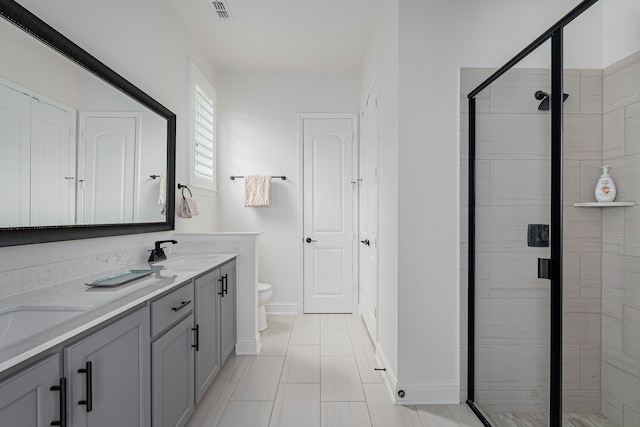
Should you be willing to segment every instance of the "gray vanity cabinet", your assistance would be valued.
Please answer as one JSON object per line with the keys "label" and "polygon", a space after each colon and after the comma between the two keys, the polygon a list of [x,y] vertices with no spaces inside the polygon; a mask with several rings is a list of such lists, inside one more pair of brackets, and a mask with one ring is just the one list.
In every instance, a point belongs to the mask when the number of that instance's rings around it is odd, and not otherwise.
{"label": "gray vanity cabinet", "polygon": [[195,326],[198,336],[198,344],[195,354],[195,403],[197,404],[205,393],[220,369],[219,316],[219,306],[218,299],[223,287],[219,269],[215,269],[199,277],[194,280],[195,290]]}
{"label": "gray vanity cabinet", "polygon": [[194,351],[193,326],[193,314],[191,314],[152,343],[153,412],[152,417],[154,427],[175,427],[185,425],[194,408],[194,382],[193,355]]}
{"label": "gray vanity cabinet", "polygon": [[51,423],[61,422],[61,414],[60,409],[64,407],[64,398],[61,392],[65,388],[51,390],[51,387],[60,387],[63,381],[60,374],[60,359],[59,355],[54,355],[12,376],[0,383],[0,427],[42,427],[52,425],[63,425]]}
{"label": "gray vanity cabinet", "polygon": [[152,426],[157,427],[180,427],[185,425],[194,408],[194,352],[197,345],[197,332],[194,327],[194,286],[189,280],[186,284],[151,302],[151,313],[153,342],[152,347]]}
{"label": "gray vanity cabinet", "polygon": [[235,259],[220,267],[220,274],[223,287],[222,292],[219,296],[220,304],[220,314],[221,358],[220,365],[222,366],[230,355],[234,352],[236,341],[236,270]]}
{"label": "gray vanity cabinet", "polygon": [[150,384],[150,322],[149,307],[144,307],[135,312],[64,349],[65,372],[69,382],[69,406],[70,426],[77,427],[111,427],[116,426],[151,427]]}

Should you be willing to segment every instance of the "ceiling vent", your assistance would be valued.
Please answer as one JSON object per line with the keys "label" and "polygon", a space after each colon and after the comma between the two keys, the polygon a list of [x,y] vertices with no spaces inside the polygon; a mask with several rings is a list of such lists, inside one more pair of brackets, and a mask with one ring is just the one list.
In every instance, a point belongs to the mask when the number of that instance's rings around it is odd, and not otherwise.
{"label": "ceiling vent", "polygon": [[231,20],[232,18],[226,0],[209,0],[209,4],[220,20]]}

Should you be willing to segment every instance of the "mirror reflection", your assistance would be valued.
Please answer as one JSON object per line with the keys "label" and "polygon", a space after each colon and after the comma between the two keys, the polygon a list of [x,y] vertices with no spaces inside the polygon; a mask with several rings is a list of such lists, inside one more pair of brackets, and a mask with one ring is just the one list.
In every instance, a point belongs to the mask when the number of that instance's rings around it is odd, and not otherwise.
{"label": "mirror reflection", "polygon": [[5,20],[0,19],[0,51],[6,60],[0,61],[0,191],[5,201],[0,212],[0,227],[19,227],[162,222],[166,220],[164,205],[166,199],[164,177],[167,172],[167,119],[152,111]]}

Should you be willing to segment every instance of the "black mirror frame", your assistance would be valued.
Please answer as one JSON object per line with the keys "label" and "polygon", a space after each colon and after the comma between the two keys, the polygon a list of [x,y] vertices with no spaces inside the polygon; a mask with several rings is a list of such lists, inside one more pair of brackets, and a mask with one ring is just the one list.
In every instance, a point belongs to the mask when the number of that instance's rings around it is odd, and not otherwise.
{"label": "black mirror frame", "polygon": [[167,170],[166,174],[167,192],[166,221],[160,222],[84,225],[21,227],[0,228],[0,247],[12,246],[70,240],[93,238],[174,230],[175,223],[175,162],[176,140],[176,118],[175,114],[60,33],[13,0],[0,0],[0,16],[31,35],[85,69],[145,106],[167,120]]}

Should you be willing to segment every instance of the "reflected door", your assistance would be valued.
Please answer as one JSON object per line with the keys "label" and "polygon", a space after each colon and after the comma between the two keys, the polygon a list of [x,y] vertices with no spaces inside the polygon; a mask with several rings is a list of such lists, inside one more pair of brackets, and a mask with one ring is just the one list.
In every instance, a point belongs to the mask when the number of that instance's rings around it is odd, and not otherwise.
{"label": "reflected door", "polygon": [[30,113],[31,98],[10,88],[0,85],[0,190],[5,201],[0,212],[0,227],[29,226],[30,192],[30,162],[29,158],[30,144]]}
{"label": "reflected door", "polygon": [[70,112],[32,98],[31,141],[31,226],[64,225],[74,224],[75,206],[75,117]]}
{"label": "reflected door", "polygon": [[353,309],[353,296],[354,290],[352,277],[353,263],[353,198],[352,153],[354,120],[350,118],[305,118],[303,122],[304,214],[304,313],[351,313]]}
{"label": "reflected door", "polygon": [[80,192],[78,222],[85,224],[128,223],[135,221],[134,202],[136,195],[136,176],[139,118],[135,115],[120,114],[116,115],[81,113],[81,131],[79,160]]}

